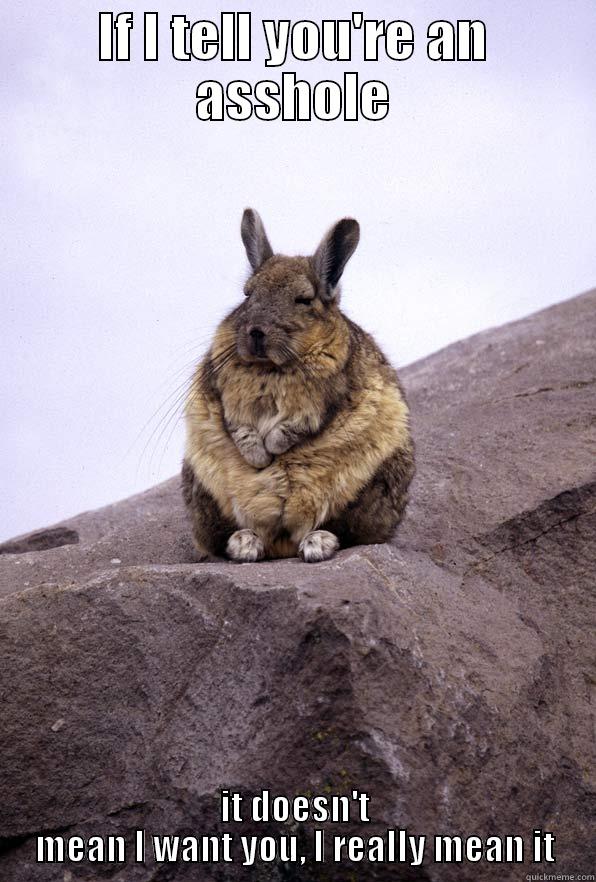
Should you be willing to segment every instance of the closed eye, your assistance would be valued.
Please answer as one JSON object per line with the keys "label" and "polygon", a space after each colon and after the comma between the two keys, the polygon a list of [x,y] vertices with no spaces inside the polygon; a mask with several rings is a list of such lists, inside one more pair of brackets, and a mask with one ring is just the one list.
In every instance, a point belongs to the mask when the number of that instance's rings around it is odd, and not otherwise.
{"label": "closed eye", "polygon": [[295,298],[295,303],[297,304],[310,305],[313,301],[314,298],[298,297]]}

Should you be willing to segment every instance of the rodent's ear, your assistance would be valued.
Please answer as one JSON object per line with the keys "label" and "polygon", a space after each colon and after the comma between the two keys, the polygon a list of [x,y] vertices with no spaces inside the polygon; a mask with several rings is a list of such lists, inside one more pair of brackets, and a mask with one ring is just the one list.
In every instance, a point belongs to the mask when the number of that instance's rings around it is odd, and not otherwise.
{"label": "rodent's ear", "polygon": [[327,233],[318,247],[312,259],[314,269],[323,286],[323,297],[330,301],[335,295],[335,289],[340,279],[346,264],[358,245],[360,234],[359,222],[351,218],[344,218],[336,223]]}
{"label": "rodent's ear", "polygon": [[241,235],[251,267],[255,273],[263,263],[273,255],[272,249],[267,237],[262,220],[258,212],[250,208],[246,208],[243,214],[241,225]]}

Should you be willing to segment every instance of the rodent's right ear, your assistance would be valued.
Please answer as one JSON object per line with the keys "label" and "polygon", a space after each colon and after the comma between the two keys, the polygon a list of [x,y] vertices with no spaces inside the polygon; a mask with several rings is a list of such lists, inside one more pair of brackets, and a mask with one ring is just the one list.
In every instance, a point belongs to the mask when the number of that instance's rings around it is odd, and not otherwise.
{"label": "rodent's right ear", "polygon": [[274,255],[267,237],[263,223],[258,212],[250,208],[244,209],[241,225],[241,235],[251,267],[256,272],[265,261]]}
{"label": "rodent's right ear", "polygon": [[358,245],[360,234],[360,230],[358,222],[352,218],[343,218],[334,225],[323,238],[312,259],[314,269],[323,287],[322,299],[328,301],[337,299],[337,286],[341,277],[346,264]]}

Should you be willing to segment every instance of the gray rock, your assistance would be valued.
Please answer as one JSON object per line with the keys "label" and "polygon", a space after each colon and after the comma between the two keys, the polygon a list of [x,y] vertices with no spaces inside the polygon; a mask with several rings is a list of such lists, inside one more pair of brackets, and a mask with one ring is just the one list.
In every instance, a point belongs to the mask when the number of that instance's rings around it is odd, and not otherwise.
{"label": "gray rock", "polygon": [[[392,544],[343,550],[334,560],[311,566],[295,560],[242,565],[194,563],[177,478],[130,499],[0,547],[0,822],[2,882],[49,880],[260,880],[522,880],[531,872],[594,873],[596,866],[593,842],[595,771],[594,757],[596,521],[596,291],[512,324],[477,335],[401,371],[413,414],[418,469],[406,518]],[[264,865],[252,871],[239,864],[36,864],[36,835],[117,835],[180,833],[200,835],[219,831],[219,790],[225,786],[250,796],[266,788],[276,795],[368,792],[373,824],[324,825],[328,833],[369,835],[391,826],[416,834],[523,835],[526,864],[434,863],[429,843],[422,868],[386,864]],[[529,846],[534,828],[554,832],[556,864],[532,864]],[[253,825],[248,822],[230,828],[231,833],[291,831],[287,824]]]}

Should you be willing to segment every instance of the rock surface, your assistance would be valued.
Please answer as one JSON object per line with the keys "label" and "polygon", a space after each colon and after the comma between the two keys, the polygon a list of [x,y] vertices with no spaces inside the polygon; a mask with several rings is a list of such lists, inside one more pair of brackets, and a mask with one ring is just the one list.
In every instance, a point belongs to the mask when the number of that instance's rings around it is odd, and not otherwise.
{"label": "rock surface", "polygon": [[[0,546],[0,876],[2,882],[92,880],[280,880],[521,880],[536,872],[594,873],[594,789],[596,513],[596,291],[464,341],[400,371],[412,409],[418,468],[407,517],[392,544],[345,549],[332,561],[310,566],[295,560],[257,564],[194,564],[177,478],[136,497]],[[254,871],[235,864],[36,864],[36,835],[163,834],[217,833],[221,787],[252,794],[347,793],[357,789],[368,792],[373,824],[335,827],[367,836],[391,826],[416,834],[523,835],[526,864],[435,863],[429,844],[423,864],[261,865]],[[532,864],[528,845],[535,827],[556,834],[556,864]],[[284,823],[258,832],[291,830]]]}

